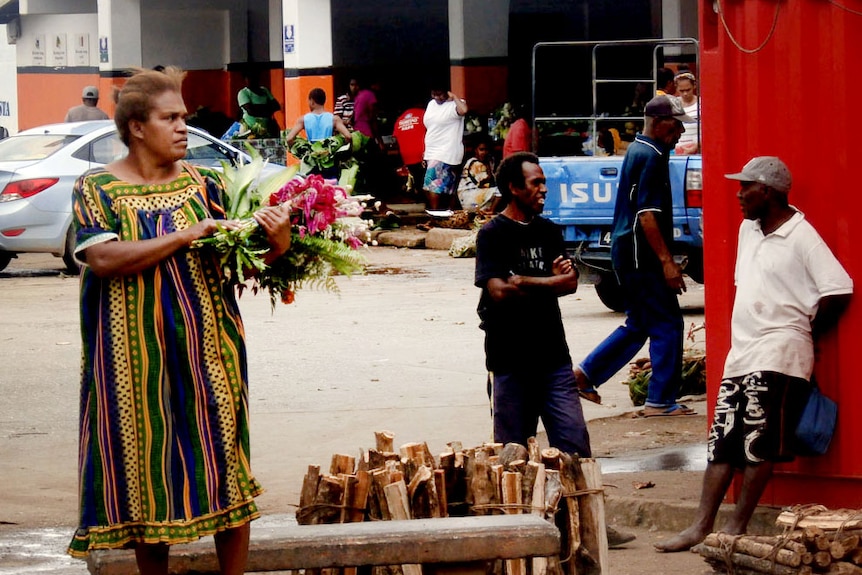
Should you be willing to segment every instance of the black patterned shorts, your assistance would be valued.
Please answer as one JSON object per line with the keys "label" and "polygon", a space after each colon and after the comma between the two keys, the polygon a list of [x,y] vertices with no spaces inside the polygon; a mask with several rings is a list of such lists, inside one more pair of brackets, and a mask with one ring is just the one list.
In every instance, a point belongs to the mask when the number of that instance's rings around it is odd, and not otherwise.
{"label": "black patterned shorts", "polygon": [[795,430],[812,386],[808,381],[776,372],[762,371],[723,380],[720,385],[714,416],[708,439],[708,461],[715,463],[731,463],[735,468],[766,461],[775,462],[791,461],[794,457]]}

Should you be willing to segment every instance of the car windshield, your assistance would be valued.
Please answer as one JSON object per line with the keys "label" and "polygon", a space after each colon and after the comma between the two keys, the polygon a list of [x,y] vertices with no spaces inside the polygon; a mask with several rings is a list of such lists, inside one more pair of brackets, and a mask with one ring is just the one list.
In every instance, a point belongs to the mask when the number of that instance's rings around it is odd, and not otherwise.
{"label": "car windshield", "polygon": [[63,134],[34,134],[32,135],[18,135],[0,141],[0,161],[36,161],[46,158],[78,138],[80,136]]}

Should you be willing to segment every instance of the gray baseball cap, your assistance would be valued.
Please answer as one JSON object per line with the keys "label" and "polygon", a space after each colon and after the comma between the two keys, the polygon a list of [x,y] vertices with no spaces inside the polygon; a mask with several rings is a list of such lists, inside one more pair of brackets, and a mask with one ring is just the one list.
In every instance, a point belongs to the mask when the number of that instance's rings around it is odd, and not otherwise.
{"label": "gray baseball cap", "polygon": [[644,111],[644,116],[649,117],[671,117],[685,123],[692,123],[697,121],[685,113],[680,99],[673,96],[663,95],[659,95],[650,100],[646,105]]}
{"label": "gray baseball cap", "polygon": [[789,192],[792,182],[791,174],[787,166],[778,157],[770,156],[762,156],[751,159],[743,168],[741,172],[733,174],[726,174],[724,178],[747,182],[758,182],[777,190],[785,193]]}
{"label": "gray baseball cap", "polygon": [[82,98],[91,99],[99,99],[99,93],[98,89],[94,86],[88,86],[83,89]]}

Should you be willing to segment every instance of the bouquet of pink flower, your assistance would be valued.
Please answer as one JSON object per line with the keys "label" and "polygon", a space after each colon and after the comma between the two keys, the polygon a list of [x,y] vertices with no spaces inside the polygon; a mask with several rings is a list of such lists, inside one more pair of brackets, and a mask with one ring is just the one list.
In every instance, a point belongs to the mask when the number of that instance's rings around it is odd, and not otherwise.
{"label": "bouquet of pink flower", "polygon": [[[273,306],[278,299],[284,303],[293,303],[296,290],[305,287],[320,287],[332,291],[338,291],[333,275],[349,275],[364,271],[364,258],[356,251],[367,243],[368,225],[359,217],[363,210],[362,197],[348,195],[344,189],[325,180],[320,175],[298,176],[295,169],[289,168],[261,182],[259,176],[264,163],[259,155],[253,154],[253,161],[240,167],[224,166],[226,218],[240,220],[243,224],[237,229],[222,228],[210,237],[194,242],[197,247],[209,246],[217,252],[229,281],[236,283],[240,292],[248,287],[255,293],[261,290],[268,290]],[[266,205],[285,205],[289,207],[293,228],[291,247],[284,255],[268,265],[263,261],[269,246],[264,234],[253,217],[254,212]]]}
{"label": "bouquet of pink flower", "polygon": [[333,278],[335,274],[348,275],[362,271],[364,267],[364,259],[355,251],[366,245],[368,226],[359,216],[364,209],[358,198],[347,194],[344,189],[325,180],[319,175],[296,176],[269,198],[269,205],[288,205],[292,214],[293,234],[290,250],[271,265],[258,278],[259,287],[268,289],[274,298],[278,296],[285,304],[293,301],[296,289],[306,286],[317,286],[337,292],[337,286]]}

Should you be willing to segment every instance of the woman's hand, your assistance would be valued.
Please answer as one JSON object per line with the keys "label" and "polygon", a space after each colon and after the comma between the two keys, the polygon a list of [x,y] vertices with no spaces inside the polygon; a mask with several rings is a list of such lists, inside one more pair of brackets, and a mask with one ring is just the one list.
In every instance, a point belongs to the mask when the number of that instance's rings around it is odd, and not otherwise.
{"label": "woman's hand", "polygon": [[271,247],[270,251],[267,256],[268,263],[284,254],[290,248],[291,242],[291,231],[290,212],[285,206],[275,206],[273,207],[266,207],[256,212],[254,217],[266,234],[269,243]]}
{"label": "woman's hand", "polygon": [[217,220],[210,218],[206,218],[183,230],[175,233],[183,234],[186,239],[186,244],[189,248],[195,240],[211,236],[220,229],[234,230],[238,228],[240,224],[237,220]]}

